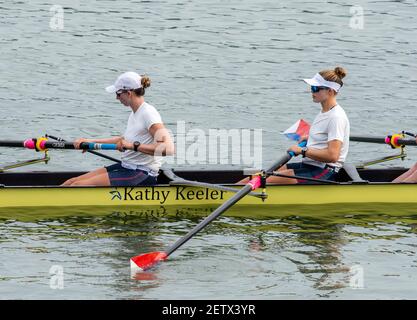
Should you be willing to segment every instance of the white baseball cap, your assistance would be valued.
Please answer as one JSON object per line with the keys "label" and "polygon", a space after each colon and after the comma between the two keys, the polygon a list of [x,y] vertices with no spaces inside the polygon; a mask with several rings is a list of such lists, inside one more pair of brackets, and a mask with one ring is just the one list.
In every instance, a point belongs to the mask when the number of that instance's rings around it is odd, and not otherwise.
{"label": "white baseball cap", "polygon": [[140,75],[135,72],[125,72],[119,76],[113,85],[106,87],[106,91],[110,93],[114,93],[120,90],[132,90],[137,89],[142,87],[141,80],[142,79]]}
{"label": "white baseball cap", "polygon": [[325,80],[318,72],[312,79],[303,79],[303,81],[304,81],[311,86],[321,86],[330,88],[336,91],[337,92],[339,92],[341,85],[338,83],[330,81]]}

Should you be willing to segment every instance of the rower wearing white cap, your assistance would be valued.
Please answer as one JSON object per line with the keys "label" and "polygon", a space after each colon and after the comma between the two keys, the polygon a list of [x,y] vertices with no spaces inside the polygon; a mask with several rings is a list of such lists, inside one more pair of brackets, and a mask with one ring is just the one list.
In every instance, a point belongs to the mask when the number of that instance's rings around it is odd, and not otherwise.
{"label": "rower wearing white cap", "polygon": [[[307,146],[302,148],[297,145],[290,147],[288,151],[292,151],[296,155],[302,155],[302,162],[290,163],[284,166],[279,170],[279,174],[289,176],[296,176],[326,180],[334,180],[338,171],[342,167],[348,153],[349,143],[349,135],[350,127],[348,117],[340,105],[336,102],[336,97],[343,85],[342,79],[346,76],[346,72],[342,67],[337,67],[333,70],[325,70],[318,73],[311,79],[304,79],[305,82],[311,86],[311,90],[313,101],[321,104],[321,110],[314,120],[309,132],[309,136],[302,139],[307,141]],[[307,180],[275,176],[271,176],[267,178],[267,183],[282,184],[294,184],[299,183],[304,184],[315,183]],[[238,183],[248,182],[246,178]]]}
{"label": "rower wearing white cap", "polygon": [[114,84],[106,88],[107,92],[116,94],[116,98],[124,105],[130,107],[132,111],[129,117],[126,129],[123,136],[114,137],[102,139],[77,139],[74,144],[77,149],[82,142],[89,142],[117,144],[120,151],[123,151],[120,164],[115,164],[102,168],[97,169],[78,177],[72,178],[64,182],[63,185],[72,186],[92,185],[95,186],[120,186],[153,185],[157,183],[157,179],[158,173],[163,161],[163,156],[173,155],[175,147],[169,133],[165,127],[158,111],[144,100],[145,89],[149,87],[151,82],[149,77],[145,76],[141,76],[135,72],[125,72],[117,78]]}

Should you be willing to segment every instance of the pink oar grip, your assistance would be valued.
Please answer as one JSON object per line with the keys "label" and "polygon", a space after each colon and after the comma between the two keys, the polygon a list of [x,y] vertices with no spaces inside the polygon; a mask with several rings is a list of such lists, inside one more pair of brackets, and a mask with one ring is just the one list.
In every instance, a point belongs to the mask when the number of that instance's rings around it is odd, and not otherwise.
{"label": "pink oar grip", "polygon": [[24,141],[24,147],[30,149],[34,149],[36,148],[35,143],[32,139],[28,139]]}
{"label": "pink oar grip", "polygon": [[251,184],[252,190],[254,190],[260,187],[261,185],[261,180],[260,176],[256,176],[256,177],[249,181],[248,183],[250,186]]}

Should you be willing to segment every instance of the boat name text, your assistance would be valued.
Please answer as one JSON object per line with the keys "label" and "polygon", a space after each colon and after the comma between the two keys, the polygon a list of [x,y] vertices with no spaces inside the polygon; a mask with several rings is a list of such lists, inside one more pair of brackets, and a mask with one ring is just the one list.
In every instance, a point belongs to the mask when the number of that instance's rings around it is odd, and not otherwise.
{"label": "boat name text", "polygon": [[[154,187],[150,187],[145,189],[138,187],[126,187],[122,189],[122,192],[119,187],[110,192],[111,197],[112,201],[116,199],[124,201],[159,201],[160,204],[165,204],[170,195],[172,190],[158,190]],[[225,191],[208,189],[209,188],[194,189],[187,187],[180,186],[175,188],[175,200],[191,201],[194,200],[224,200]]]}

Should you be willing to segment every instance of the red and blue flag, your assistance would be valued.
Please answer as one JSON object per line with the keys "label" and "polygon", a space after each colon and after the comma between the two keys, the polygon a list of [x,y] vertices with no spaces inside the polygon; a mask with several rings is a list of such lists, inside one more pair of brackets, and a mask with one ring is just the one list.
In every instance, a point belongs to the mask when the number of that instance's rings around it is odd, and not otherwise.
{"label": "red and blue flag", "polygon": [[302,136],[308,136],[310,126],[307,122],[302,119],[300,119],[289,128],[282,133],[288,138],[292,140],[299,141]]}

